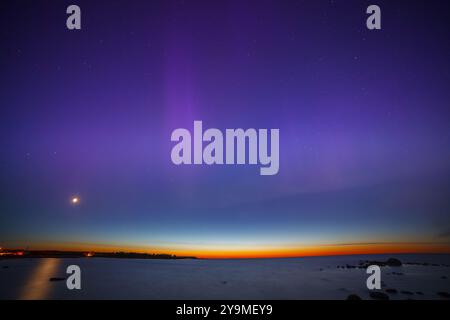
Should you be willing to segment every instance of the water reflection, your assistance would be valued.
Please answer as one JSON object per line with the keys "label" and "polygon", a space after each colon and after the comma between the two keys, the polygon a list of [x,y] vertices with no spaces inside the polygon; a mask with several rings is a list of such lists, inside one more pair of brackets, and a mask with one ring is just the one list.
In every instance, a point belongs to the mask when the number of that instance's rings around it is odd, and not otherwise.
{"label": "water reflection", "polygon": [[60,263],[60,259],[48,258],[50,259],[40,259],[33,271],[32,269],[31,275],[25,284],[22,293],[19,298],[28,300],[47,299],[51,286],[49,279],[55,275],[57,270]]}

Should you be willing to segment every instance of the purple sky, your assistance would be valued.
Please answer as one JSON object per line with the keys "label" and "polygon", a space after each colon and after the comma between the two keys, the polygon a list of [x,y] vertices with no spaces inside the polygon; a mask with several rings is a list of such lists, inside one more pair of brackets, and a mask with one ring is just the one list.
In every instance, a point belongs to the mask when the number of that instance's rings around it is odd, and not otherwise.
{"label": "purple sky", "polygon": [[[1,63],[0,84],[0,246],[36,246],[42,243],[80,243],[173,248],[189,247],[289,245],[399,241],[449,243],[450,229],[450,80],[450,4],[446,1],[376,1],[382,10],[382,30],[370,31],[365,28],[367,1],[2,1],[0,7]],[[172,130],[183,127],[192,130],[193,120],[202,120],[205,128],[280,128],[280,172],[274,176],[259,176],[259,166],[174,166],[170,159]],[[65,8],[75,2],[82,9],[82,31],[70,31],[65,28]],[[70,197],[80,196],[80,206],[70,206]]]}

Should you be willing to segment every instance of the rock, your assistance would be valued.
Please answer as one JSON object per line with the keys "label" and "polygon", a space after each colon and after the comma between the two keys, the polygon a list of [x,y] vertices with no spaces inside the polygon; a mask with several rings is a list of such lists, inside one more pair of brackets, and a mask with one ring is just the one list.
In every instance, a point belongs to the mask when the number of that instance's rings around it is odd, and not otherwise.
{"label": "rock", "polygon": [[399,292],[395,289],[393,288],[389,288],[385,290],[387,292],[392,294],[396,294]]}
{"label": "rock", "polygon": [[359,295],[354,294],[350,294],[346,299],[347,300],[362,300],[361,297],[357,296]]}
{"label": "rock", "polygon": [[450,298],[450,293],[446,292],[437,292],[438,295],[444,298],[448,298],[446,299]]}
{"label": "rock", "polygon": [[54,281],[62,281],[67,279],[63,277],[52,277],[48,279],[50,280],[49,281],[53,282]]}
{"label": "rock", "polygon": [[223,281],[220,283],[224,284],[227,284],[227,281]]}
{"label": "rock", "polygon": [[8,269],[10,267],[8,266],[2,266],[3,269]]}
{"label": "rock", "polygon": [[380,267],[389,266],[393,267],[402,266],[402,262],[399,260],[395,258],[390,258],[386,261],[382,261],[370,260],[361,261],[360,260],[359,265],[364,267],[366,268],[371,265],[377,265]]}
{"label": "rock", "polygon": [[370,292],[370,296],[372,299],[381,300],[389,300],[389,296],[386,294],[382,292],[375,291],[371,291],[373,292]]}
{"label": "rock", "polygon": [[404,291],[401,291],[402,294],[411,295],[415,294],[414,293],[410,291],[402,290]]}
{"label": "rock", "polygon": [[441,276],[441,279],[445,279],[444,280],[449,278],[446,277],[448,276]]}
{"label": "rock", "polygon": [[418,295],[423,295],[423,292],[419,291],[414,292]]}
{"label": "rock", "polygon": [[390,258],[386,261],[386,265],[391,266],[402,266],[402,262],[399,260],[395,258]]}

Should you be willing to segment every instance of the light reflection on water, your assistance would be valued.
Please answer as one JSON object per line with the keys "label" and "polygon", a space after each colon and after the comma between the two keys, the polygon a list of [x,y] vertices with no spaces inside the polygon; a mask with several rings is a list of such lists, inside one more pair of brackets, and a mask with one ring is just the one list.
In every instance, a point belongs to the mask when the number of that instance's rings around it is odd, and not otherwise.
{"label": "light reflection on water", "polygon": [[61,261],[62,260],[50,258],[48,259],[41,259],[32,272],[30,276],[26,282],[20,295],[19,299],[31,300],[42,299],[46,299],[48,296],[51,287],[51,283],[49,282],[49,278],[53,277],[55,274]]}

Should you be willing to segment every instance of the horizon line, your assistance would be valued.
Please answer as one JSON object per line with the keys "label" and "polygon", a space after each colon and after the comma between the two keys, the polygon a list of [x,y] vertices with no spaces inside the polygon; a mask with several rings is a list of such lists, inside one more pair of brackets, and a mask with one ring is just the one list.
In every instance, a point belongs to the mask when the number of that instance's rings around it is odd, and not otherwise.
{"label": "horizon line", "polygon": [[450,254],[450,244],[446,243],[433,244],[427,243],[365,243],[351,245],[353,244],[343,244],[290,248],[271,248],[264,250],[257,249],[253,250],[216,250],[212,249],[204,250],[162,250],[140,249],[129,247],[118,247],[106,249],[100,246],[72,247],[61,247],[57,248],[49,246],[41,247],[30,249],[19,246],[4,247],[0,249],[8,251],[39,252],[84,253],[110,254],[115,253],[158,255],[166,255],[180,257],[194,257],[198,259],[264,259],[287,258],[319,257],[330,256],[374,255],[389,254]]}

